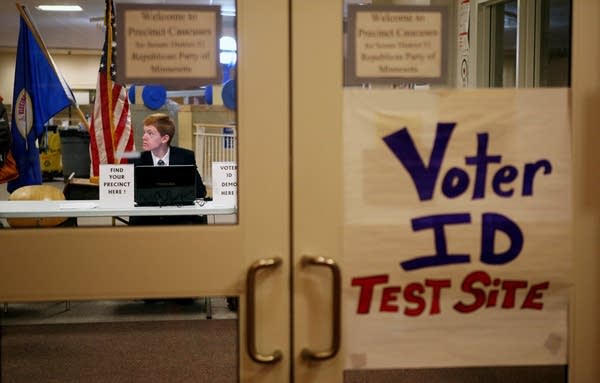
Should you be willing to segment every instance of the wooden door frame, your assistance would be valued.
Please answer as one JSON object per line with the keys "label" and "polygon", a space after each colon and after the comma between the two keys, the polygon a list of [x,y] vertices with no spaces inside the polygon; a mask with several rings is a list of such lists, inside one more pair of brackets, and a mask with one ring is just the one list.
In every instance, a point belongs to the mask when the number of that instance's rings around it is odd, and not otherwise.
{"label": "wooden door frame", "polygon": [[[278,0],[239,1],[237,15],[239,64],[237,74],[238,104],[238,166],[239,202],[238,225],[135,227],[94,227],[35,229],[1,229],[0,277],[0,302],[19,302],[201,296],[240,296],[239,345],[240,381],[279,383],[289,380],[291,363],[289,326],[290,320],[289,291],[290,220],[289,107],[289,14],[287,2]],[[273,367],[254,363],[246,354],[245,325],[247,308],[244,303],[246,271],[257,259],[280,256],[284,263],[273,272],[261,274],[257,302],[257,346],[261,351],[282,350],[285,357]]]}

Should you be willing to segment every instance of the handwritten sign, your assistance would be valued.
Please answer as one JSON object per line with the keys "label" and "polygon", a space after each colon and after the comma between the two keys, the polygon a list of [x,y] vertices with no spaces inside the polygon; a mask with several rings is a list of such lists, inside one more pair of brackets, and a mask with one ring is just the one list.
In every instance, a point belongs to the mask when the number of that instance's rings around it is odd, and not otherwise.
{"label": "handwritten sign", "polygon": [[446,91],[421,91],[346,89],[344,96],[344,165],[345,183],[344,262],[346,266],[344,322],[348,333],[346,368],[379,368],[566,364],[567,326],[571,257],[571,207],[568,93],[567,89],[505,89]]}
{"label": "handwritten sign", "polygon": [[237,164],[234,162],[212,162],[212,185],[213,201],[229,206],[237,206]]}
{"label": "handwritten sign", "polygon": [[218,36],[220,29],[220,7],[213,6],[135,4],[118,4],[117,22],[119,42],[117,59],[119,68],[117,72],[118,80],[124,83],[147,84],[161,84],[171,86],[188,86],[193,83],[200,85],[218,82],[219,73],[218,68]]}
{"label": "handwritten sign", "polygon": [[346,60],[346,84],[415,82],[419,81],[438,82],[442,81],[445,75],[445,64],[446,12],[445,8],[435,7],[375,6],[359,6],[353,5],[349,7],[348,26],[348,56]]}
{"label": "handwritten sign", "polygon": [[100,166],[99,195],[100,202],[103,206],[118,207],[134,207],[134,165],[118,165],[104,164]]}

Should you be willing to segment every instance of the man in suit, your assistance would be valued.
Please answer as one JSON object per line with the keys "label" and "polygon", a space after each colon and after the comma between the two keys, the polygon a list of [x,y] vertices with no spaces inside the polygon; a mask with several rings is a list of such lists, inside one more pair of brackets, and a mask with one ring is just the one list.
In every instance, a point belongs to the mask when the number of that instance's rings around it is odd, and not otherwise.
{"label": "man in suit", "polygon": [[[136,166],[143,165],[165,166],[172,165],[196,165],[195,156],[194,152],[190,150],[170,145],[172,139],[175,133],[175,125],[173,121],[167,114],[159,113],[155,113],[146,117],[143,122],[144,126],[143,141],[143,151],[138,159],[129,160]],[[130,217],[129,225],[170,224],[193,223],[206,223],[206,216],[171,216],[169,217],[153,216],[151,217]],[[197,199],[206,197],[206,189],[198,170],[196,173],[196,183],[197,187],[196,194]]]}
{"label": "man in suit", "polygon": [[[195,156],[194,152],[190,150],[170,145],[172,139],[175,133],[175,126],[174,122],[167,114],[159,113],[148,115],[144,120],[143,149],[144,149],[139,158],[129,161],[136,166],[143,165],[165,166],[172,165],[187,165],[191,164],[196,165]],[[206,216],[133,216],[129,218],[129,225],[154,225],[177,224],[207,224]],[[160,299],[145,299],[145,303],[152,303],[172,301],[181,304],[194,304],[195,298],[179,298],[166,300]],[[197,187],[196,194],[197,199],[206,197],[206,189],[197,170],[196,175],[196,183]]]}

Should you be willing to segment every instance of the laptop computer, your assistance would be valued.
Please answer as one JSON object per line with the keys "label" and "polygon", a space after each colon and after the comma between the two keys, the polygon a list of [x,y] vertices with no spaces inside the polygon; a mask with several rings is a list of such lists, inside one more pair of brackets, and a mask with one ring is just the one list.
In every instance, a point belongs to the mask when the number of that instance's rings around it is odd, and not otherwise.
{"label": "laptop computer", "polygon": [[181,165],[159,166],[143,165],[135,167],[134,176],[135,181],[134,188],[134,199],[137,206],[167,206],[190,205],[195,204],[196,194],[196,165]]}

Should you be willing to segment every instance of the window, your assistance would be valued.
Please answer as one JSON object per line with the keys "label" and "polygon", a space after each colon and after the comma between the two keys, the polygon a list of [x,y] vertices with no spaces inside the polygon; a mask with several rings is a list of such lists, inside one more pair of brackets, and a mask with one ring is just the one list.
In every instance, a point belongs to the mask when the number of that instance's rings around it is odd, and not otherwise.
{"label": "window", "polygon": [[478,35],[478,87],[546,87],[570,85],[570,76],[571,0],[533,0],[529,1],[506,0],[502,1],[479,1],[477,13]]}
{"label": "window", "polygon": [[516,0],[506,2],[497,4],[491,7],[490,14],[491,39],[492,43],[490,46],[490,87],[516,87],[517,47],[518,4]]}

